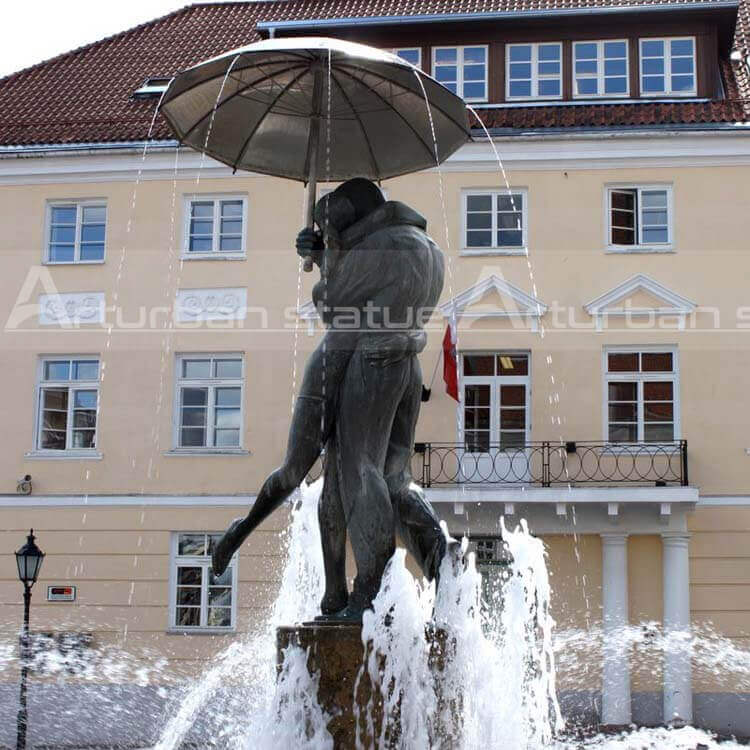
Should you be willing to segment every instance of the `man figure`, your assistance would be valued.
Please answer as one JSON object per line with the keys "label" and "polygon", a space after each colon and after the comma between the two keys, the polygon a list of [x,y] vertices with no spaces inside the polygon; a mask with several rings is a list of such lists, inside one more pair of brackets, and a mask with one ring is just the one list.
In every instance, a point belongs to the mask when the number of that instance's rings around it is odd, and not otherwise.
{"label": "man figure", "polygon": [[345,521],[357,565],[357,576],[346,608],[331,617],[336,620],[359,620],[379,590],[384,568],[394,551],[396,529],[429,578],[435,577],[447,546],[436,516],[411,478],[410,461],[421,398],[422,378],[416,348],[407,344],[424,336],[422,327],[436,305],[443,287],[444,266],[442,253],[425,232],[426,220],[404,204],[388,201],[344,230],[340,236],[349,252],[330,269],[323,286],[333,326],[337,310],[364,310],[360,333],[339,390],[334,428],[337,492],[326,492],[322,507],[324,556],[337,559],[338,569],[327,564],[327,589],[333,578],[336,592],[345,584],[343,568],[343,538],[338,534],[327,550],[326,527],[338,530]]}
{"label": "man figure", "polygon": [[[379,188],[365,179],[347,181],[316,205],[316,222],[327,230],[327,248],[318,234],[304,229],[297,238],[298,253],[321,265],[322,278],[313,291],[313,299],[329,329],[323,341],[309,359],[294,412],[285,461],[265,482],[248,517],[234,521],[214,551],[213,570],[219,574],[250,532],[288,497],[306,476],[325,443],[329,440],[325,484],[319,512],[328,584],[322,606],[324,615],[358,619],[378,591],[383,568],[393,552],[395,526],[429,578],[435,577],[446,546],[436,516],[411,480],[409,466],[421,391],[421,375],[416,355],[424,347],[423,316],[428,318],[439,297],[443,281],[443,255],[425,233],[426,221],[405,205],[394,202],[385,203]],[[349,600],[343,566],[347,525],[359,568],[354,593]],[[351,311],[360,312],[359,325],[352,326]]]}

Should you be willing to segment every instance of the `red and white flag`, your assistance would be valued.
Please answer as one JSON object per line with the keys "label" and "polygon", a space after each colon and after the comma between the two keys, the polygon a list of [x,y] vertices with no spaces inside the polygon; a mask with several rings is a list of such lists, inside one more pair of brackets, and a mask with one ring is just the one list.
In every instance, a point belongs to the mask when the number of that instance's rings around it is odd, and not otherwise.
{"label": "red and white flag", "polygon": [[449,322],[443,340],[443,377],[446,387],[446,393],[455,400],[459,402],[458,387],[458,377],[456,347],[455,334],[453,328]]}

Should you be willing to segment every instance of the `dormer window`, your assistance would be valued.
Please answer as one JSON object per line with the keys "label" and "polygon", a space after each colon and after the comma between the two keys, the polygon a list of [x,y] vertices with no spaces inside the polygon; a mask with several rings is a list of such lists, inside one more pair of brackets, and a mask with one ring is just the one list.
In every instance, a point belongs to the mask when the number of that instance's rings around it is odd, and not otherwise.
{"label": "dormer window", "polygon": [[138,99],[143,99],[160,98],[167,89],[172,79],[168,77],[153,77],[145,80],[141,86],[133,93],[133,98]]}
{"label": "dormer window", "polygon": [[508,100],[537,99],[562,99],[562,43],[553,43],[507,44],[506,63],[506,96]]}
{"label": "dormer window", "polygon": [[487,101],[488,83],[488,46],[466,46],[464,47],[433,47],[433,76],[447,88],[468,102],[482,102]]}
{"label": "dormer window", "polygon": [[597,97],[620,97],[629,95],[628,76],[628,45],[626,40],[606,40],[600,41],[574,42],[573,47],[574,71],[574,96],[578,98]]}
{"label": "dormer window", "polygon": [[422,68],[421,55],[421,47],[408,47],[406,48],[397,48],[391,49],[392,53],[410,63],[417,68]]}
{"label": "dormer window", "polygon": [[662,95],[681,96],[690,96],[696,94],[695,38],[691,37],[680,38],[640,39],[640,70],[641,94],[645,97]]}

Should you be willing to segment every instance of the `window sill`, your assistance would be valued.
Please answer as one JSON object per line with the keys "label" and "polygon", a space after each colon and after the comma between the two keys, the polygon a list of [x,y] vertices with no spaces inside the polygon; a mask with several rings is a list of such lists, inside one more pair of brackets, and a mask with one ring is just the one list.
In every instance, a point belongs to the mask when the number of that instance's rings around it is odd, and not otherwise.
{"label": "window sill", "polygon": [[555,97],[532,96],[526,97],[514,97],[506,96],[506,103],[523,103],[544,102],[553,104],[563,100],[563,96],[562,95]]}
{"label": "window sill", "polygon": [[229,455],[246,456],[251,455],[249,450],[238,448],[233,449],[229,448],[220,449],[202,448],[178,448],[162,452],[166,456],[209,456],[216,455],[225,456]]}
{"label": "window sill", "polygon": [[670,456],[679,453],[680,449],[680,443],[679,440],[671,442],[648,444],[641,443],[637,444],[624,445],[614,444],[604,445],[599,448],[599,454],[604,455],[608,454],[615,455],[666,455]]}
{"label": "window sill", "polygon": [[42,265],[53,266],[72,266],[101,265],[105,263],[105,258],[100,260],[90,260],[68,261],[56,261],[44,260]]}
{"label": "window sill", "polygon": [[640,98],[646,100],[661,99],[666,98],[678,100],[688,99],[692,97],[697,97],[697,91],[692,91],[688,92],[682,92],[678,93],[672,92],[650,92],[646,94],[641,93]]}
{"label": "window sill", "polygon": [[94,450],[33,450],[24,454],[24,458],[28,460],[101,460],[103,455],[100,451]]}
{"label": "window sill", "polygon": [[500,248],[463,248],[459,251],[459,255],[467,257],[478,256],[528,256],[528,249],[524,247],[525,248],[510,248],[506,249]]}
{"label": "window sill", "polygon": [[183,253],[180,257],[181,260],[218,261],[243,261],[247,259],[247,253],[223,253],[216,251],[217,252],[203,253]]}
{"label": "window sill", "polygon": [[670,245],[668,246],[607,246],[605,249],[605,254],[672,254],[676,253],[676,249]]}
{"label": "window sill", "polygon": [[233,627],[221,628],[216,627],[177,628],[179,627],[169,628],[165,631],[167,635],[177,635],[182,636],[189,635],[208,636],[223,635],[228,636],[235,635],[237,631],[236,627],[232,626]]}
{"label": "window sill", "polygon": [[593,94],[574,94],[571,101],[583,103],[595,103],[593,104],[605,103],[611,100],[616,102],[629,101],[633,101],[629,93],[617,94],[606,93],[597,95]]}

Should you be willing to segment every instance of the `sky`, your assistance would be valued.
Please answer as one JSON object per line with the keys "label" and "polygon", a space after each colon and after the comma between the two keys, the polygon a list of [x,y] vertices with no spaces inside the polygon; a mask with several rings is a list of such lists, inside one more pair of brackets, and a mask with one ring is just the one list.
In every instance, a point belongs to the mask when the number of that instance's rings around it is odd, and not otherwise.
{"label": "sky", "polygon": [[4,76],[54,56],[126,29],[170,12],[191,3],[195,0],[64,0],[6,0],[3,4],[0,28],[0,76]]}

